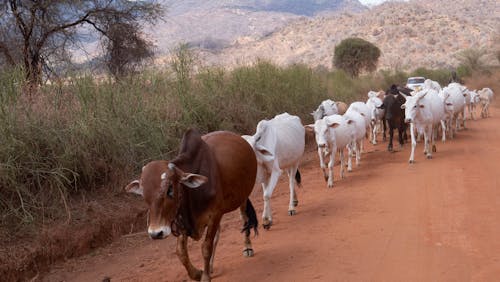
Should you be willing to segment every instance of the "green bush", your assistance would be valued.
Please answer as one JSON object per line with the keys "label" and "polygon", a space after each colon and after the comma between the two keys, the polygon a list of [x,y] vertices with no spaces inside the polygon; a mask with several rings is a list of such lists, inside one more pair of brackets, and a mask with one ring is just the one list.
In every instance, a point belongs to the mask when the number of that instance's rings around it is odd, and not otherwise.
{"label": "green bush", "polygon": [[369,72],[376,70],[377,63],[381,53],[380,49],[372,43],[360,38],[348,38],[341,41],[335,48],[334,52],[333,65],[339,69],[341,69],[353,77],[357,77],[363,69]]}

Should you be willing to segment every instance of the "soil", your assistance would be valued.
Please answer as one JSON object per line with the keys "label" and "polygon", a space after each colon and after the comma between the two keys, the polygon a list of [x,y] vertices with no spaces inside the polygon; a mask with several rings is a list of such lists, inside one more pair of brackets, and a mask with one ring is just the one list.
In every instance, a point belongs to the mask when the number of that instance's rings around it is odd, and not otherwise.
{"label": "soil", "polygon": [[[468,121],[466,130],[459,131],[455,139],[437,144],[437,152],[431,160],[425,159],[421,142],[417,144],[415,164],[408,164],[410,144],[390,154],[386,149],[386,141],[374,146],[365,141],[365,152],[360,166],[355,168],[345,179],[338,179],[339,171],[336,165],[334,188],[327,188],[318,164],[318,158],[313,146],[309,146],[301,168],[303,186],[297,190],[299,201],[296,216],[287,216],[289,192],[285,178],[281,179],[272,197],[274,224],[270,230],[259,229],[259,236],[252,238],[255,256],[251,258],[243,257],[243,235],[239,232],[241,225],[237,211],[227,214],[223,219],[221,235],[215,258],[213,280],[221,281],[497,281],[500,276],[500,135],[500,104],[498,96],[491,110],[492,117]],[[124,236],[107,247],[96,249],[90,254],[54,265],[48,274],[36,278],[43,281],[100,281],[107,279],[114,281],[184,281],[190,279],[175,253],[175,237],[170,237],[164,240],[150,240],[145,231]],[[189,248],[192,261],[198,267],[202,266],[200,242],[191,242]],[[250,197],[258,213],[262,213],[263,202],[261,189],[255,189]],[[498,84],[494,91],[500,93]]]}

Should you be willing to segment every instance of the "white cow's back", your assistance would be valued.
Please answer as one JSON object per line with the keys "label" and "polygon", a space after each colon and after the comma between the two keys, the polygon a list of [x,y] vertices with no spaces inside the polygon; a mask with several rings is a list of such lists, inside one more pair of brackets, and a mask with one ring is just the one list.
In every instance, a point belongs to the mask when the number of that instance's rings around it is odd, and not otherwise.
{"label": "white cow's back", "polygon": [[348,145],[353,139],[352,132],[352,128],[348,127],[347,121],[344,116],[338,115],[332,115],[323,118],[327,124],[335,123],[339,124],[336,128],[329,127],[330,136],[334,138],[334,140],[328,140],[335,142],[337,149],[342,149]]}
{"label": "white cow's back", "polygon": [[363,102],[358,101],[356,102],[351,103],[346,113],[350,111],[355,111],[361,114],[365,120],[365,125],[368,126],[371,120],[371,111],[367,104]]}
{"label": "white cow's back", "polygon": [[291,115],[287,113],[283,113],[276,116],[271,120],[259,122],[255,136],[261,136],[255,139],[256,144],[261,144],[274,151],[275,157],[278,161],[280,169],[288,167],[297,163],[297,161],[302,155],[304,151],[305,139],[305,130],[299,117]]}

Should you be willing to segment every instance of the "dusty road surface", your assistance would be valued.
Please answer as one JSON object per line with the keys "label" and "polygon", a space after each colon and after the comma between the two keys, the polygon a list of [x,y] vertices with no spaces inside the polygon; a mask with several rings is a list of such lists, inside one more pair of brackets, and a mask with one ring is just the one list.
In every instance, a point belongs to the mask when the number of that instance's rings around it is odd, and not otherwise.
{"label": "dusty road surface", "polygon": [[[269,232],[260,227],[260,235],[252,239],[256,255],[250,259],[242,257],[243,237],[239,232],[241,226],[238,213],[234,212],[225,216],[219,245],[216,252],[213,280],[218,281],[500,281],[500,103],[498,98],[492,110],[492,117],[468,122],[468,129],[458,133],[456,139],[439,144],[433,160],[424,159],[422,144],[418,143],[415,164],[408,164],[409,144],[395,154],[387,152],[385,142],[375,146],[368,145],[360,166],[341,180],[336,177],[333,189],[328,189],[320,171],[315,151],[308,151],[301,169],[303,185],[298,191],[299,205],[295,216],[287,216],[288,187],[282,178],[273,196],[274,224]],[[175,237],[153,241],[144,233],[125,237],[109,246],[86,256],[55,265],[41,280],[46,281],[101,281],[106,277],[114,281],[180,281],[189,280],[185,270],[175,255]],[[199,242],[190,243],[190,255],[196,266],[201,267],[201,252]],[[262,211],[262,198],[260,189],[253,192],[252,199],[259,215]],[[338,177],[338,166],[335,171]]]}

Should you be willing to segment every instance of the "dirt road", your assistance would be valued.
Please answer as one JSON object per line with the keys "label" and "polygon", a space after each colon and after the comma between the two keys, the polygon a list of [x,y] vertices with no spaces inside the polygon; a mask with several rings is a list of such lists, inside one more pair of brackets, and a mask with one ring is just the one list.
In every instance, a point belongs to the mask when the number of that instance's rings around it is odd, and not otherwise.
{"label": "dirt road", "polygon": [[[316,151],[307,152],[302,170],[303,187],[298,190],[299,204],[296,216],[287,216],[288,188],[282,178],[273,196],[274,224],[269,232],[260,227],[260,235],[252,240],[256,255],[250,259],[242,257],[243,237],[239,232],[240,225],[239,216],[236,212],[226,215],[215,260],[214,281],[500,281],[500,112],[498,98],[489,118],[468,122],[469,129],[457,133],[457,138],[439,145],[433,160],[424,159],[422,144],[418,144],[415,165],[407,164],[410,146],[406,145],[400,152],[388,153],[385,142],[375,146],[368,145],[360,166],[342,180],[336,178],[333,189],[327,189],[318,165]],[[153,242],[144,233],[123,238],[117,242],[92,254],[56,265],[42,281],[100,281],[107,276],[113,281],[177,281],[190,280],[175,254],[175,237]],[[201,266],[200,244],[196,242],[190,245],[191,257],[197,267]],[[251,194],[258,213],[262,212],[261,190]]]}

